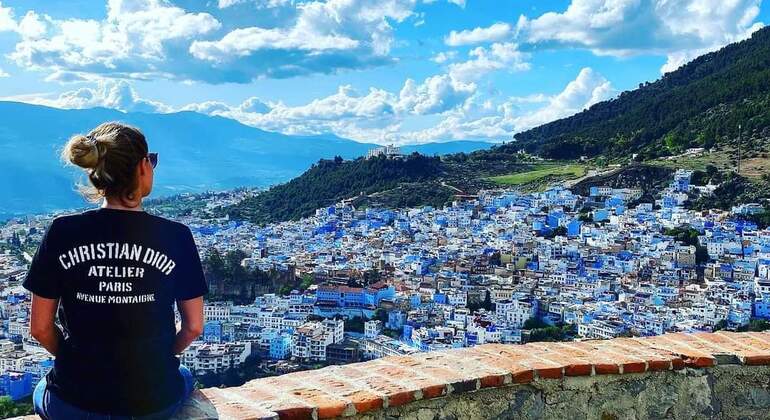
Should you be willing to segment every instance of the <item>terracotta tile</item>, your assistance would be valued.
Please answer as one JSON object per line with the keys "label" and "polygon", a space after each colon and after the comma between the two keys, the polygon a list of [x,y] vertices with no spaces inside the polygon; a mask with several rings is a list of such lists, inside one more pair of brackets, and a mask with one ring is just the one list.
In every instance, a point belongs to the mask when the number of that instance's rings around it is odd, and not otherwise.
{"label": "terracotta tile", "polygon": [[416,400],[415,394],[415,390],[404,387],[404,386],[380,376],[369,376],[357,380],[359,383],[364,385],[373,392],[383,395],[383,400],[387,403],[383,406],[393,406],[402,405]]}
{"label": "terracotta tile", "polygon": [[508,357],[521,365],[534,370],[537,376],[541,378],[554,379],[560,379],[563,375],[563,366],[560,364],[539,356],[538,354],[530,351],[529,352],[519,346],[499,346],[494,348],[494,352],[503,357]]}
{"label": "terracotta tile", "polygon": [[[422,391],[422,398],[426,399],[445,395],[447,386],[450,380],[456,380],[455,376],[448,377],[440,375],[436,369],[427,368],[409,369],[389,363],[384,362],[373,366],[368,370],[372,373],[396,380],[409,388]],[[448,376],[452,371],[446,370]]]}
{"label": "terracotta tile", "polygon": [[259,406],[255,400],[251,401],[249,400],[243,401],[238,395],[233,395],[230,389],[208,388],[200,391],[216,408],[217,413],[220,419],[235,419],[254,420],[273,419],[278,418],[278,414]]}
{"label": "terracotta tile", "polygon": [[309,405],[317,408],[317,414],[319,418],[332,418],[341,416],[352,403],[346,399],[341,398],[328,393],[323,390],[308,387],[296,388],[291,391],[292,396],[305,402]]}

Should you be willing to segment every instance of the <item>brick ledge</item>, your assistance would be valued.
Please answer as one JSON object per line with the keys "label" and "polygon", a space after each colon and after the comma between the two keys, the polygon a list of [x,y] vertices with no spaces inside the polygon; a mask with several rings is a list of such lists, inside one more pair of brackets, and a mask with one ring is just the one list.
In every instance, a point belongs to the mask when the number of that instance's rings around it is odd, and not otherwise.
{"label": "brick ledge", "polygon": [[718,332],[714,333],[675,333],[652,337],[517,345],[491,344],[397,357],[387,357],[371,361],[252,380],[240,387],[228,388],[210,388],[199,390],[176,417],[190,419],[321,419],[350,416],[388,407],[400,406],[415,401],[488,388],[527,383],[541,379],[558,379],[569,376],[613,375],[710,367],[723,364],[770,365],[770,333],[744,333]]}

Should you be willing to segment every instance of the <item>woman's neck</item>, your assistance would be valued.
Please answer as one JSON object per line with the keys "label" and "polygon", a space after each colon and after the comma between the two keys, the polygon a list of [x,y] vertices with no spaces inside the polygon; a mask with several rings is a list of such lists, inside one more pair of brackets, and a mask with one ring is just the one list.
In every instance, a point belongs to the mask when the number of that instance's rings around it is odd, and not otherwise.
{"label": "woman's neck", "polygon": [[108,208],[125,210],[144,211],[141,204],[141,200],[135,207],[129,207],[123,205],[118,201],[109,200],[105,198],[102,203],[101,208]]}

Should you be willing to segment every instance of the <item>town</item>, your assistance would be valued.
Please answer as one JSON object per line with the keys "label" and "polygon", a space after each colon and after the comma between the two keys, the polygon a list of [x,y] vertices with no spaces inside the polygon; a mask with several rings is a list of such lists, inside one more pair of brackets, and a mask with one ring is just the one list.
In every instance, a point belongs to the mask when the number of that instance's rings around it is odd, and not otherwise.
{"label": "town", "polygon": [[[257,295],[250,303],[208,300],[204,309],[206,322],[203,335],[182,354],[181,359],[198,377],[220,373],[258,359],[263,372],[278,373],[324,365],[488,343],[594,339],[657,335],[671,331],[712,331],[718,329],[745,329],[770,317],[770,229],[761,230],[745,217],[763,209],[757,205],[738,205],[730,211],[686,209],[683,205],[692,190],[712,187],[690,185],[691,171],[679,170],[655,202],[640,202],[641,190],[592,186],[589,196],[578,196],[562,185],[531,193],[512,190],[491,190],[457,200],[442,208],[356,209],[344,202],[317,210],[314,217],[262,226],[223,217],[174,216],[191,227],[201,255],[241,251],[243,269],[288,273],[292,279],[311,279],[298,288]],[[0,256],[0,334],[0,393],[15,400],[27,397],[54,361],[29,333],[30,295],[21,286],[32,253],[55,213],[8,220],[0,228],[0,243],[7,244]],[[207,209],[241,200],[254,191],[237,190],[199,198]]]}

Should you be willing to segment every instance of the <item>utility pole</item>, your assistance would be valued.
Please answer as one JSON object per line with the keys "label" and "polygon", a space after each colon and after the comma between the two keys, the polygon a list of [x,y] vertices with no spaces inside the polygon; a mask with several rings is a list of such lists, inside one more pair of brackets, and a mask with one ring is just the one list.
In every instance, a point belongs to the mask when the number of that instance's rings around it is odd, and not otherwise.
{"label": "utility pole", "polygon": [[742,151],[742,126],[740,123],[738,126],[739,133],[738,134],[738,157],[737,172],[740,176],[741,167]]}

